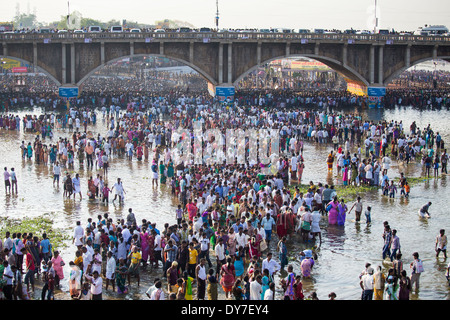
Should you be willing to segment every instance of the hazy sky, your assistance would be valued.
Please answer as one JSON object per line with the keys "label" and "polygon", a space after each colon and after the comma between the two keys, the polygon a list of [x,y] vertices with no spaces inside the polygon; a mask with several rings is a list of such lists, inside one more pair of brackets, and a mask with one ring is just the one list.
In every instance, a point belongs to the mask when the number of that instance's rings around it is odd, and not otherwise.
{"label": "hazy sky", "polygon": [[[352,27],[356,29],[373,29],[375,0],[318,0],[314,1],[292,0],[219,0],[219,28],[307,28],[346,29]],[[134,21],[141,23],[153,24],[157,20],[167,19],[187,21],[197,27],[214,27],[214,19],[216,11],[216,0],[166,0],[162,1],[146,0],[121,1],[115,0],[21,0],[8,2],[0,11],[0,21],[11,21],[15,15],[18,3],[21,13],[31,13],[36,12],[38,21],[49,22],[60,20],[61,16],[67,15],[69,3],[70,11],[78,10],[84,17],[98,19],[105,22],[112,19]],[[393,28],[399,31],[413,31],[425,24],[443,24],[450,28],[450,0],[378,0],[377,13],[379,20],[379,27],[384,28]]]}

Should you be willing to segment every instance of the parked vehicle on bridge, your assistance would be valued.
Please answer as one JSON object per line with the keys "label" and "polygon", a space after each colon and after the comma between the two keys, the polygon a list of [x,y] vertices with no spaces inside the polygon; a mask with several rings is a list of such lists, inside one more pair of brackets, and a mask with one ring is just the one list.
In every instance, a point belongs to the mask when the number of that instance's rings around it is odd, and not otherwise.
{"label": "parked vehicle on bridge", "polygon": [[300,29],[299,28],[298,33],[305,34],[310,33],[312,32],[308,29]]}
{"label": "parked vehicle on bridge", "polygon": [[270,29],[259,29],[259,32],[262,33],[270,33]]}
{"label": "parked vehicle on bridge", "polygon": [[432,25],[430,26],[426,25],[423,27],[419,27],[414,33],[414,35],[420,35],[424,36],[433,35],[440,36],[444,34],[449,32],[448,28],[442,25]]}
{"label": "parked vehicle on bridge", "polygon": [[347,34],[356,34],[356,30],[352,29],[347,29],[342,33]]}
{"label": "parked vehicle on bridge", "polygon": [[138,28],[137,28],[130,29],[130,32],[133,33],[140,33],[141,31],[142,30]]}
{"label": "parked vehicle on bridge", "polygon": [[378,32],[378,34],[386,35],[390,34],[389,30],[387,29],[380,29]]}
{"label": "parked vehicle on bridge", "polygon": [[211,32],[211,28],[205,27],[203,27],[198,31],[203,32]]}
{"label": "parked vehicle on bridge", "polygon": [[368,35],[372,33],[368,30],[359,30],[355,33],[357,34],[364,35]]}
{"label": "parked vehicle on bridge", "polygon": [[165,29],[155,29],[154,32],[158,33],[162,33],[165,32]]}
{"label": "parked vehicle on bridge", "polygon": [[84,33],[84,31],[80,29],[76,29],[78,30],[74,30],[73,33]]}
{"label": "parked vehicle on bridge", "polygon": [[180,27],[178,30],[178,32],[191,32],[192,30],[191,28],[187,27]]}
{"label": "parked vehicle on bridge", "polygon": [[39,31],[39,33],[50,33],[50,31],[51,33],[50,28],[40,28]]}
{"label": "parked vehicle on bridge", "polygon": [[121,26],[111,26],[110,31],[111,32],[123,32],[123,27]]}
{"label": "parked vehicle on bridge", "polygon": [[324,34],[325,32],[325,30],[324,29],[320,29],[316,28],[315,30],[314,28],[314,33],[319,34]]}
{"label": "parked vehicle on bridge", "polygon": [[102,30],[103,29],[99,26],[89,26],[88,31],[89,32],[101,32]]}

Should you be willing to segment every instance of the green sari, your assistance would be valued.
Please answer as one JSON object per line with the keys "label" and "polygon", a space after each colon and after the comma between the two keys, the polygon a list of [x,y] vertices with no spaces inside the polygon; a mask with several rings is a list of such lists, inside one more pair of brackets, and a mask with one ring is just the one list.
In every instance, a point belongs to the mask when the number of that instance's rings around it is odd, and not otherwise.
{"label": "green sari", "polygon": [[118,293],[126,293],[127,291],[127,287],[125,286],[126,282],[126,274],[128,269],[127,269],[126,265],[122,265],[122,266],[119,264],[116,269],[116,282],[118,289]]}

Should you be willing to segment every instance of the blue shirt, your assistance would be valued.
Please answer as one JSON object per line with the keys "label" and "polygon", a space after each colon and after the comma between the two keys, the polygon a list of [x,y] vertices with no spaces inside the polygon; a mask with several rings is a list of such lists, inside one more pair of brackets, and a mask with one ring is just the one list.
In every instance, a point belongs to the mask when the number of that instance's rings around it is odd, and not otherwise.
{"label": "blue shirt", "polygon": [[48,238],[43,240],[42,240],[40,244],[42,249],[42,252],[45,253],[49,253],[50,251],[50,245],[51,247],[50,242]]}
{"label": "blue shirt", "polygon": [[273,226],[274,224],[275,226],[275,221],[271,216],[268,220],[267,217],[264,217],[261,222],[262,227],[263,225],[264,230],[272,230]]}

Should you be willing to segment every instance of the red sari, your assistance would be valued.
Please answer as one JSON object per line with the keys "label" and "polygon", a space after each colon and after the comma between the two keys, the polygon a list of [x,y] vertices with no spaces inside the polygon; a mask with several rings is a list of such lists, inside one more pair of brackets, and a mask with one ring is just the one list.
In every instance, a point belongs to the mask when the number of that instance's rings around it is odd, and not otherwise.
{"label": "red sari", "polygon": [[220,283],[222,287],[225,292],[231,292],[232,289],[234,285],[235,279],[235,274],[234,270],[235,270],[234,266],[231,262],[229,265],[227,264],[222,265],[221,269],[221,273],[222,277],[221,278]]}
{"label": "red sari", "polygon": [[147,242],[148,248],[148,258],[150,263],[154,263],[156,261],[154,253],[154,240],[155,240],[153,235],[151,233],[148,237],[148,244]]}
{"label": "red sari", "polygon": [[277,217],[277,224],[276,231],[279,238],[281,239],[282,237],[287,235],[287,228],[288,224],[287,222],[287,218],[286,214],[282,213],[279,213]]}

